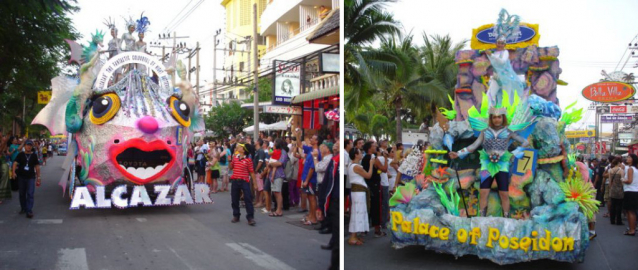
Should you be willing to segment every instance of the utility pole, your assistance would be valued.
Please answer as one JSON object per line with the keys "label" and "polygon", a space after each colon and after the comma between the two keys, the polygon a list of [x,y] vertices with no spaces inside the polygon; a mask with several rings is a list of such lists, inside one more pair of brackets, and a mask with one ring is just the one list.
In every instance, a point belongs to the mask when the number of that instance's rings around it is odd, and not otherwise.
{"label": "utility pole", "polygon": [[188,78],[190,84],[191,81],[191,62],[192,54],[189,54],[188,59]]}
{"label": "utility pole", "polygon": [[[174,36],[173,39],[172,54],[175,54],[176,50],[175,48],[176,46],[176,32],[174,32],[173,35]],[[176,82],[175,81],[176,71],[176,67],[173,68],[172,77],[172,87],[175,87]],[[199,96],[199,91],[198,93],[198,98]],[[177,60],[176,58],[175,60]]]}
{"label": "utility pole", "polygon": [[221,31],[220,30],[216,30],[214,37],[214,41],[213,62],[213,85],[211,90],[212,96],[212,107],[216,107],[217,103],[216,84],[216,76],[217,70],[216,65],[217,67],[216,57],[218,41],[218,35],[219,35]]}
{"label": "utility pole", "polygon": [[200,89],[199,82],[200,65],[199,67],[199,42],[197,42],[196,45],[197,54],[196,55],[196,78],[197,96],[199,100]]}
{"label": "utility pole", "polygon": [[254,81],[253,79],[254,86],[254,90],[253,88],[254,94],[254,127],[253,138],[256,140],[259,136],[259,115],[258,82],[258,63],[257,30],[257,5],[256,2],[253,6],[253,44],[254,66],[253,70],[254,74]]}

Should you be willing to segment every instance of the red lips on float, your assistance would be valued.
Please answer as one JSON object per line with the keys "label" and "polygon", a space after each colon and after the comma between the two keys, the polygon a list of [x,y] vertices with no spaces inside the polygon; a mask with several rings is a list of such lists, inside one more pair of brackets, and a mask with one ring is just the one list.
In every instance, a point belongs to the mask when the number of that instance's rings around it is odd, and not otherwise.
{"label": "red lips on float", "polygon": [[164,141],[158,140],[147,142],[142,139],[136,138],[124,142],[120,144],[114,145],[110,148],[110,158],[115,167],[129,180],[137,184],[145,184],[153,181],[168,171],[172,166],[176,160],[174,150],[170,148]]}

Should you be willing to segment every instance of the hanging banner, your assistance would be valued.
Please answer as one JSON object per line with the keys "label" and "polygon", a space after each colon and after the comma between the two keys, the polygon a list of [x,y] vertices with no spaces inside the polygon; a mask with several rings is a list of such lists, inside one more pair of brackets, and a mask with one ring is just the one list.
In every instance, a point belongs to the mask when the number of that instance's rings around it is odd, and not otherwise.
{"label": "hanging banner", "polygon": [[300,94],[301,84],[301,67],[300,63],[277,60],[273,60],[273,66],[275,67],[273,71],[273,88],[272,90],[273,94],[272,103],[282,105],[290,105],[293,97]]}
{"label": "hanging banner", "polygon": [[599,82],[586,86],[582,91],[582,95],[587,99],[596,102],[609,103],[616,102],[628,99],[633,97],[636,92],[635,88],[628,84],[621,82]]}
{"label": "hanging banner", "polygon": [[267,113],[279,114],[298,115],[302,115],[302,108],[298,106],[265,106],[264,108],[264,112]]}
{"label": "hanging banner", "polygon": [[591,137],[595,137],[596,133],[596,131],[594,130],[580,130],[576,131],[565,131],[565,134],[567,138],[572,138]]}

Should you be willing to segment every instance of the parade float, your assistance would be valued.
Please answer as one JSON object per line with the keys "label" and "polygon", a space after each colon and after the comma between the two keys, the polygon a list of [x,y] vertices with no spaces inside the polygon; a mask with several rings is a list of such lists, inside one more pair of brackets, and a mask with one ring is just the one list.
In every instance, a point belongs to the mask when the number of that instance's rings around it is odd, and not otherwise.
{"label": "parade float", "polygon": [[474,255],[502,265],[544,259],[568,262],[582,262],[590,242],[588,224],[598,210],[598,202],[594,200],[595,191],[588,179],[587,167],[578,161],[564,133],[567,126],[581,119],[582,109],[573,108],[574,104],[561,109],[556,95],[557,85],[566,85],[560,80],[559,51],[557,47],[538,47],[538,25],[520,23],[519,18],[502,10],[496,23],[475,28],[470,50],[459,51],[455,56],[459,69],[454,98],[450,97],[450,108],[440,108],[437,124],[430,128],[429,144],[417,145],[400,166],[399,171],[404,185],[398,187],[390,201],[390,228],[393,248],[418,245],[437,252],[451,254],[455,256]]}
{"label": "parade float", "polygon": [[[186,71],[182,63],[164,63],[148,53],[143,38],[151,21],[142,14],[139,19],[124,19],[127,31],[119,39],[116,24],[110,18],[104,22],[112,37],[107,48],[102,48],[104,33],[97,29],[86,47],[67,39],[71,49],[70,61],[80,65],[78,77],[59,76],[52,79],[52,98],[45,108],[37,115],[32,124],[40,124],[46,126],[52,134],[64,134],[68,136],[68,154],[63,166],[65,170],[59,184],[63,189],[63,195],[71,197],[71,209],[86,208],[121,208],[141,206],[211,203],[207,184],[192,184],[192,172],[188,169],[187,150],[193,139],[194,133],[204,131],[203,117],[200,113],[198,98],[189,82],[185,79]],[[174,83],[177,78],[172,78],[176,71],[180,80]],[[134,32],[138,33],[135,40]]]}

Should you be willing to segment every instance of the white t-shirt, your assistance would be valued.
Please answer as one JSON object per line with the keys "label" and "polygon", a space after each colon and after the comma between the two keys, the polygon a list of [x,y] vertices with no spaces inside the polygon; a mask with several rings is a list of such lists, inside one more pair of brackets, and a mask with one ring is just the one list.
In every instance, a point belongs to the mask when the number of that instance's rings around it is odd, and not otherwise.
{"label": "white t-shirt", "polygon": [[397,173],[397,171],[391,166],[390,165],[393,161],[393,159],[389,159],[388,162],[388,168],[387,172],[389,183],[389,188],[392,189],[394,188],[395,181]]}
{"label": "white t-shirt", "polygon": [[364,178],[360,175],[358,173],[354,172],[354,167],[357,166],[361,167],[363,170],[363,168],[361,165],[352,163],[348,170],[348,177],[351,184],[357,184],[362,186],[367,187],[367,185]]}
{"label": "white t-shirt", "polygon": [[623,188],[625,192],[638,192],[638,169],[632,166],[626,166],[626,168],[625,173],[626,171],[625,177],[627,177],[627,173],[629,169],[632,169],[633,171],[633,179],[631,184],[624,184],[623,182]]}
{"label": "white t-shirt", "polygon": [[[388,177],[387,172],[381,172],[379,169],[381,181],[381,186],[388,187],[389,185]],[[379,156],[378,159],[379,161],[382,165],[385,164],[385,157],[381,156]]]}

